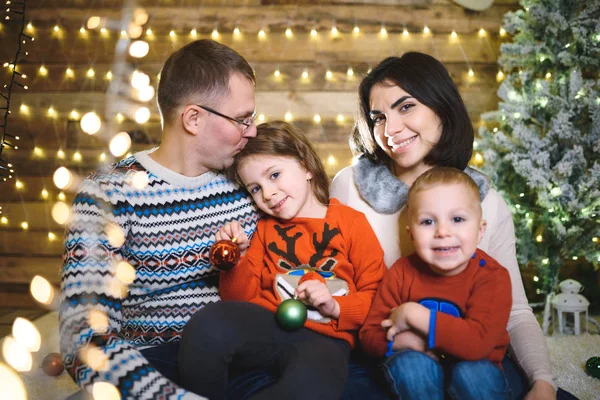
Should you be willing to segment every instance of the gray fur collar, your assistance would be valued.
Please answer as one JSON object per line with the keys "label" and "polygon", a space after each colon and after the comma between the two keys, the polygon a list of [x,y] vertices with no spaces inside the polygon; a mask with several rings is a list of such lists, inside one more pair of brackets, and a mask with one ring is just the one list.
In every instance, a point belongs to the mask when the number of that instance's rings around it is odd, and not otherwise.
{"label": "gray fur collar", "polygon": [[[405,205],[407,198],[409,186],[396,178],[385,164],[371,160],[366,157],[362,156],[353,167],[354,179],[357,189],[361,196],[376,212],[386,214],[392,214],[398,211]],[[474,169],[467,167],[464,171],[475,181],[479,188],[480,198],[483,201],[490,188],[489,178],[484,174]]]}

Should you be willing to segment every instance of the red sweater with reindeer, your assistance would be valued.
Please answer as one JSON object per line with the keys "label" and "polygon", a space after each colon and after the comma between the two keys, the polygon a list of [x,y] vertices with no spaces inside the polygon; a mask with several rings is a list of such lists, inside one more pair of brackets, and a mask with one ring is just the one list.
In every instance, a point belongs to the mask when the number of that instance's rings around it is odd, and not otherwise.
{"label": "red sweater with reindeer", "polygon": [[375,235],[364,214],[340,203],[335,199],[331,199],[325,218],[297,218],[282,221],[268,216],[260,220],[247,252],[238,265],[220,275],[220,293],[223,300],[248,301],[262,306],[274,312],[282,301],[292,297],[300,279],[305,273],[315,272],[323,277],[330,291],[340,307],[340,315],[338,320],[322,316],[316,309],[309,307],[308,316],[305,327],[322,334],[345,340],[354,348],[357,332],[365,320],[380,282],[387,270],[383,260],[383,252]]}

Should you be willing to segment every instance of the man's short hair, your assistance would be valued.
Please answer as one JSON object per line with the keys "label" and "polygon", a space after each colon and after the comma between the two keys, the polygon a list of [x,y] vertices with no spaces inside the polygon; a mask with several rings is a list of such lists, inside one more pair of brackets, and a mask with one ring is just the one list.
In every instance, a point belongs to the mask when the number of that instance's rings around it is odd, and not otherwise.
{"label": "man's short hair", "polygon": [[436,167],[427,171],[418,177],[412,185],[408,193],[407,204],[408,209],[415,201],[415,197],[418,193],[429,189],[436,186],[455,184],[460,185],[467,191],[468,191],[474,202],[478,204],[481,210],[481,206],[479,188],[473,179],[463,171],[449,167]]}
{"label": "man's short hair", "polygon": [[174,119],[174,109],[189,102],[201,102],[205,105],[212,105],[221,98],[229,94],[229,80],[232,74],[239,73],[254,84],[255,80],[254,71],[245,59],[234,50],[224,45],[209,39],[203,39],[189,43],[169,56],[161,71],[157,94],[158,107],[164,124],[170,124]]}

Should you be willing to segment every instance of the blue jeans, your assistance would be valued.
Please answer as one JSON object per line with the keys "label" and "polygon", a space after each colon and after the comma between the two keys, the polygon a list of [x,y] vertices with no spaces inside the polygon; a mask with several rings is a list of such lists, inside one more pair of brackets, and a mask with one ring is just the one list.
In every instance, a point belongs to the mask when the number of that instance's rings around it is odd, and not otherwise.
{"label": "blue jeans", "polygon": [[441,364],[422,352],[407,350],[395,353],[386,360],[383,366],[384,372],[392,390],[395,394],[404,400],[417,399],[443,400],[446,392],[454,399],[474,399],[509,400],[512,396],[505,376],[500,368],[487,360],[471,361],[461,361],[444,368]]}

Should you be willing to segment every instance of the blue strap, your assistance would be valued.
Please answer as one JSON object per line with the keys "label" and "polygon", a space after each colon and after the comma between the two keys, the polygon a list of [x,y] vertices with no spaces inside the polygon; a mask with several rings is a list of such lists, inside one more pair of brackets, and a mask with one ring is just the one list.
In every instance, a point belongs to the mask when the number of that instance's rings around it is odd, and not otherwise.
{"label": "blue strap", "polygon": [[385,354],[386,357],[390,357],[393,353],[394,355],[394,350],[392,349],[393,341],[392,339],[392,341],[388,341],[387,346],[387,352]]}
{"label": "blue strap", "polygon": [[435,334],[436,324],[437,310],[433,309],[431,310],[430,311],[429,330],[428,337],[428,348],[432,350],[435,346]]}

